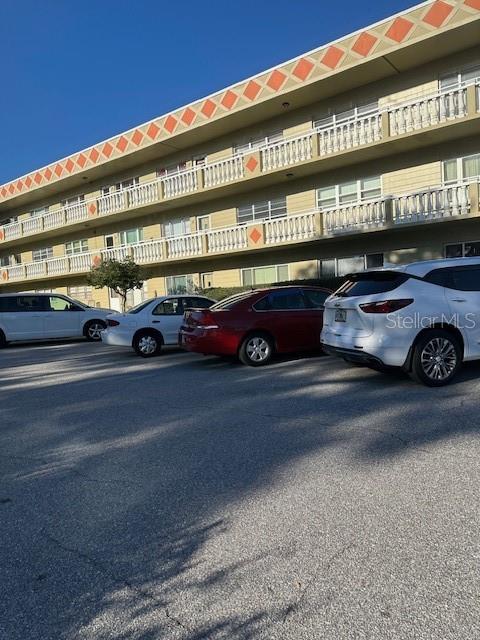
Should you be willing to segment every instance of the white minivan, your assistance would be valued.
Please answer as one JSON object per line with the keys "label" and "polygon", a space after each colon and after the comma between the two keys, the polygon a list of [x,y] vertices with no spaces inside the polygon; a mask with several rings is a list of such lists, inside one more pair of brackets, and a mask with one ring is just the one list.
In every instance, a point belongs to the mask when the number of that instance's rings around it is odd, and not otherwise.
{"label": "white minivan", "polygon": [[101,332],[106,326],[106,317],[113,312],[108,309],[102,309],[89,307],[65,295],[46,293],[9,293],[0,295],[0,347],[4,346],[9,342],[80,337],[84,336],[88,341],[101,341]]}

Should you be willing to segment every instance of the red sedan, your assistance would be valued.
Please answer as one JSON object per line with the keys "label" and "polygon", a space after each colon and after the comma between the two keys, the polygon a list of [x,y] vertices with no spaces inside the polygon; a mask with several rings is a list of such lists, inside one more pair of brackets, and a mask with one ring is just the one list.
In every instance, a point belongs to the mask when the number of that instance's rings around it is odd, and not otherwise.
{"label": "red sedan", "polygon": [[324,302],[331,292],[326,289],[308,286],[289,286],[250,291],[232,296],[214,305],[210,309],[186,310],[178,341],[184,349],[205,354],[228,356],[237,355],[244,364],[258,366],[267,364],[275,353],[285,353],[320,348],[320,333],[322,329]]}

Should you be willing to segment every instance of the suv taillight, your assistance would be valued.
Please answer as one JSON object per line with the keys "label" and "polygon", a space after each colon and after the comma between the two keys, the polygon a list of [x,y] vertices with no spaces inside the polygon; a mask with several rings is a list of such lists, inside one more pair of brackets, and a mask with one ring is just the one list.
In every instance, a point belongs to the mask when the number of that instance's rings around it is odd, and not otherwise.
{"label": "suv taillight", "polygon": [[415,301],[412,299],[397,299],[395,300],[388,300],[376,302],[360,304],[360,308],[364,313],[387,314],[400,310],[413,303]]}
{"label": "suv taillight", "polygon": [[121,324],[117,321],[112,319],[108,319],[106,320],[107,326],[113,327]]}

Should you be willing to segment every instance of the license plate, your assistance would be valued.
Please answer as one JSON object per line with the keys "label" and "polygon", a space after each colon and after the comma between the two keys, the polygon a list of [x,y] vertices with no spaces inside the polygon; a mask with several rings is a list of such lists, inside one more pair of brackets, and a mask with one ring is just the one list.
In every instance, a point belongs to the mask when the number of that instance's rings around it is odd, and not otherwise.
{"label": "license plate", "polygon": [[347,314],[346,310],[342,309],[336,309],[335,312],[335,322],[346,322],[346,314]]}

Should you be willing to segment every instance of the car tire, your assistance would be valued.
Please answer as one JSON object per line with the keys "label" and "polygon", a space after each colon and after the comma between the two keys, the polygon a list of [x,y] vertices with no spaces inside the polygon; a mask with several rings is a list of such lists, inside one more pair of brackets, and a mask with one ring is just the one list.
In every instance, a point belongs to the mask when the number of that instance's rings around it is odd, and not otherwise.
{"label": "car tire", "polygon": [[249,366],[264,366],[270,362],[274,354],[274,346],[272,338],[266,333],[259,332],[249,334],[243,341],[239,350],[239,358],[242,363]]}
{"label": "car tire", "polygon": [[432,329],[420,336],[413,349],[410,377],[417,382],[432,387],[439,387],[448,384],[456,374],[462,363],[462,348],[458,339],[450,332],[440,329]]}
{"label": "car tire", "polygon": [[101,341],[101,331],[106,328],[106,323],[102,320],[98,319],[94,319],[86,323],[84,329],[84,334],[87,340],[91,342],[97,342]]}
{"label": "car tire", "polygon": [[5,348],[7,345],[7,343],[5,335],[1,329],[0,332],[0,348]]}
{"label": "car tire", "polygon": [[137,355],[146,358],[154,357],[160,353],[162,345],[162,339],[158,332],[146,330],[138,333],[134,337],[132,345]]}

